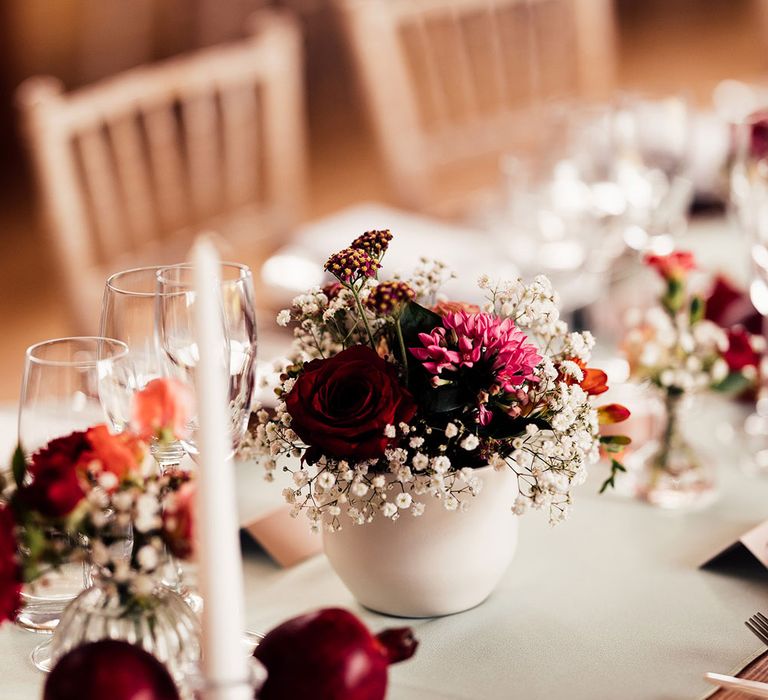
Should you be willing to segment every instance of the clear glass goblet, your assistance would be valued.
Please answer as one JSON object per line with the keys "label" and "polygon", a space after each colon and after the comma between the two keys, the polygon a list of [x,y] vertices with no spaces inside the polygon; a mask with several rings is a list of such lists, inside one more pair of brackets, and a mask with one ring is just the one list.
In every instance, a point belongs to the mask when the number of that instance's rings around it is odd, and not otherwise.
{"label": "clear glass goblet", "polygon": [[[255,390],[257,338],[252,274],[247,266],[234,263],[221,263],[222,324],[221,329],[221,364],[228,376],[229,402],[231,423],[232,455],[240,447],[247,431]],[[158,272],[159,299],[158,332],[162,348],[168,360],[170,373],[193,386],[193,376],[199,357],[194,331],[194,308],[196,301],[193,278],[194,266],[187,264],[166,267]],[[190,425],[192,436],[182,443],[190,455],[195,457],[198,452],[196,441],[197,419],[193,418]]]}
{"label": "clear glass goblet", "polygon": [[[19,411],[19,441],[26,456],[30,458],[52,440],[106,421],[107,417],[100,399],[99,390],[102,382],[113,378],[128,350],[124,343],[104,337],[72,337],[45,341],[31,346],[26,352]],[[42,581],[33,586],[27,586],[22,593],[23,606],[16,623],[25,629],[50,634],[58,624],[65,608],[85,587],[85,575],[82,564],[69,564],[47,574]],[[33,662],[40,667],[47,663],[50,652],[50,643],[44,642],[33,651]]]}
{"label": "clear glass goblet", "polygon": [[[156,317],[162,292],[158,288],[156,279],[160,267],[143,267],[115,273],[106,282],[103,296],[100,327],[101,334],[118,339],[128,346],[128,354],[122,361],[121,383],[103,384],[102,398],[113,428],[119,432],[130,424],[132,395],[150,381],[168,374],[165,354],[161,351],[156,330]],[[167,446],[154,439],[150,446],[151,453],[162,470],[178,467],[184,455],[184,448],[179,441]]]}
{"label": "clear glass goblet", "polygon": [[681,95],[672,95],[659,98],[627,92],[618,97],[611,121],[611,135],[613,150],[612,178],[622,191],[626,204],[623,216],[625,243],[635,250],[665,254],[674,248],[673,236],[686,230],[688,218],[688,210],[693,197],[693,187],[690,175],[691,109],[687,99]]}
{"label": "clear glass goblet", "polygon": [[[763,317],[763,335],[768,328],[766,321],[768,317],[768,112],[762,111],[750,115],[731,125],[732,145],[732,158],[730,176],[730,213],[744,236],[750,256],[751,276],[749,291],[752,304]],[[753,475],[768,475],[768,385],[764,376],[757,390],[757,398],[754,409],[744,423],[745,451],[741,461],[744,471]]]}
{"label": "clear glass goblet", "polygon": [[[102,332],[123,341],[128,346],[128,355],[120,361],[121,371],[116,377],[117,381],[106,381],[102,384],[101,397],[113,428],[119,432],[130,425],[132,399],[135,392],[145,387],[151,380],[168,375],[168,362],[159,344],[156,319],[163,293],[157,286],[158,265],[121,271],[107,278],[103,296],[100,327]],[[189,584],[177,559],[169,555],[163,573],[163,584],[182,595],[193,610],[199,610],[202,604],[200,597]],[[183,445],[178,440],[169,445],[152,439],[150,450],[161,472],[181,467],[185,452]]]}

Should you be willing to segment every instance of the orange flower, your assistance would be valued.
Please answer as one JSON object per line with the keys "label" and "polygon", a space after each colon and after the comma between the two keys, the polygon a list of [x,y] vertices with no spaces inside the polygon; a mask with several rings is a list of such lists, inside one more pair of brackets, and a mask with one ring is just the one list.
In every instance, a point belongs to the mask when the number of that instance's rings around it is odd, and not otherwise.
{"label": "orange flower", "polygon": [[607,374],[602,370],[594,368],[583,368],[584,377],[579,385],[588,395],[592,396],[602,394],[608,390],[607,379]]}
{"label": "orange flower", "polygon": [[676,251],[666,255],[647,255],[644,261],[647,265],[654,268],[665,280],[674,279],[684,279],[688,272],[696,267],[694,257],[692,253],[688,251]]}
{"label": "orange flower", "polygon": [[79,461],[79,467],[82,471],[86,471],[98,479],[102,474],[107,473],[114,475],[115,479],[106,480],[100,479],[100,483],[108,490],[117,487],[120,482],[140,474],[140,470],[145,454],[143,441],[131,433],[111,434],[106,425],[101,424],[90,428],[86,432],[86,437],[91,449],[84,452]]}
{"label": "orange flower", "polygon": [[605,425],[619,423],[627,420],[630,416],[630,412],[627,408],[619,404],[613,403],[598,407],[598,417],[600,425]]}
{"label": "orange flower", "polygon": [[445,316],[450,313],[464,311],[468,313],[480,313],[481,309],[475,304],[459,301],[452,301],[446,300],[437,302],[432,308],[431,310],[441,316]]}
{"label": "orange flower", "polygon": [[193,409],[193,396],[188,386],[179,380],[171,378],[159,378],[151,381],[140,391],[134,394],[131,427],[134,432],[144,439],[158,438],[162,441],[170,442],[188,437],[190,433],[188,425]]}
{"label": "orange flower", "polygon": [[[569,358],[569,361],[577,365],[582,370],[583,378],[578,385],[590,396],[602,394],[608,390],[607,379],[607,374],[602,370],[594,368],[587,368],[582,360],[576,358]],[[570,385],[577,381],[571,376],[561,372],[558,380],[563,381]]]}

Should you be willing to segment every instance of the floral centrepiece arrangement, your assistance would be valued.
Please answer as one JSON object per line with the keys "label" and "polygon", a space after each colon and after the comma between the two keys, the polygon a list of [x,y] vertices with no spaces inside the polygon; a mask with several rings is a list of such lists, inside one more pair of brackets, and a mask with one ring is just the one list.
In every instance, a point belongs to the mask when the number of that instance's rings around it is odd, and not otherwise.
{"label": "floral centrepiece arrangement", "polygon": [[[657,304],[643,312],[635,312],[634,324],[625,337],[624,347],[633,379],[650,384],[661,398],[664,416],[656,446],[644,463],[644,481],[640,486],[640,496],[662,507],[693,507],[710,503],[715,493],[714,478],[703,459],[685,435],[681,425],[687,398],[708,390],[725,392],[744,390],[755,377],[757,356],[745,331],[739,328],[725,329],[709,318],[705,298],[689,291],[689,274],[696,266],[691,252],[678,251],[665,256],[649,255],[644,262],[657,272],[664,285]],[[722,302],[723,290],[709,296],[717,307]],[[749,346],[749,353],[739,346],[743,339]]]}
{"label": "floral centrepiece arrangement", "polygon": [[[11,472],[0,484],[0,621],[14,620],[23,604],[22,584],[32,592],[46,585],[46,577],[68,563],[86,562],[92,584],[67,606],[52,638],[54,660],[92,636],[95,630],[110,630],[109,636],[125,634],[129,642],[143,635],[145,648],[156,653],[174,674],[180,673],[182,664],[195,659],[199,652],[196,617],[183,600],[160,583],[169,551],[182,558],[191,556],[193,528],[192,497],[195,482],[189,473],[174,471],[160,473],[149,455],[148,438],[173,440],[179,437],[178,429],[190,412],[182,386],[172,380],[157,379],[135,395],[135,420],[131,429],[115,435],[103,423],[53,440],[26,459],[21,446],[15,452]],[[162,638],[165,633],[179,636],[172,642]],[[183,637],[187,645],[173,644]]]}
{"label": "floral centrepiece arrangement", "polygon": [[269,479],[279,467],[292,473],[293,486],[283,492],[295,515],[304,510],[315,529],[339,530],[346,521],[361,525],[379,517],[395,520],[402,515],[420,516],[426,507],[465,510],[483,485],[474,470],[489,465],[498,470],[512,469],[518,480],[518,497],[510,506],[519,515],[530,507],[547,510],[552,523],[564,519],[572,502],[571,488],[585,480],[587,465],[599,459],[601,442],[610,451],[626,443],[620,436],[600,438],[599,422],[619,422],[629,413],[617,404],[596,408],[592,399],[607,390],[607,374],[588,365],[595,338],[588,332],[570,332],[559,316],[557,295],[543,275],[528,284],[519,279],[496,283],[483,276],[478,283],[487,300],[482,307],[439,298],[439,289],[453,274],[440,262],[422,259],[410,277],[378,280],[378,270],[393,235],[388,231],[368,231],[326,261],[325,268],[336,281],[298,296],[276,319],[280,326],[293,326],[295,338],[292,352],[280,375],[275,411],[259,410],[254,431],[244,451],[264,462]]}

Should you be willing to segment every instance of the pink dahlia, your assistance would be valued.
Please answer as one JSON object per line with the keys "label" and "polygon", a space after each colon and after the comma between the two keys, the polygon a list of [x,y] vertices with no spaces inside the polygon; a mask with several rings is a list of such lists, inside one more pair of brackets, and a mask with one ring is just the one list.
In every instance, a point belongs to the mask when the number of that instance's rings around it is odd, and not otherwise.
{"label": "pink dahlia", "polygon": [[462,373],[460,382],[474,394],[478,412],[476,420],[485,426],[492,420],[492,413],[487,406],[493,401],[492,397],[502,392],[516,395],[519,402],[525,402],[525,391],[520,389],[522,383],[539,381],[533,372],[542,359],[536,348],[522,331],[509,319],[502,319],[492,314],[458,311],[445,314],[442,327],[437,327],[430,334],[424,333],[418,335],[423,347],[410,348],[410,352],[421,362],[427,371],[444,379],[453,379],[442,373]]}
{"label": "pink dahlia", "polygon": [[457,366],[471,367],[479,361],[490,362],[492,373],[498,386],[506,392],[512,392],[526,381],[537,381],[533,371],[542,359],[535,346],[521,330],[516,327],[511,319],[502,319],[490,313],[468,313],[463,310],[445,315],[443,319],[444,326],[455,334],[460,358]]}

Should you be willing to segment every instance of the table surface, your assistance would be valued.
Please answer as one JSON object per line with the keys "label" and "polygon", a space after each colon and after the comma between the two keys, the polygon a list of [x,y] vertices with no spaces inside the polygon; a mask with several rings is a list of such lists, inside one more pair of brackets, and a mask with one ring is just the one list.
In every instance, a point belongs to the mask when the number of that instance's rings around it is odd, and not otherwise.
{"label": "table surface", "polygon": [[[717,443],[712,423],[741,420],[737,408],[722,403],[700,426],[701,442],[718,464],[722,498],[710,509],[696,513],[667,513],[616,494],[598,497],[599,467],[593,468],[593,478],[576,492],[576,503],[569,521],[552,529],[541,514],[531,513],[522,519],[519,549],[510,569],[494,594],[482,606],[454,616],[411,621],[421,644],[415,659],[391,668],[390,700],[489,700],[513,698],[628,699],[636,698],[665,700],[702,697],[708,690],[701,677],[705,671],[731,672],[760,648],[742,622],[757,610],[768,611],[768,574],[743,577],[699,570],[698,565],[768,516],[768,479],[749,478],[738,472],[738,445]],[[290,616],[319,607],[343,606],[357,613],[375,630],[404,623],[359,608],[321,555],[284,571],[260,552],[247,551],[245,557],[248,628],[263,631]],[[11,700],[40,697],[44,677],[33,668],[28,656],[41,637],[7,625],[0,631],[1,697]],[[0,407],[0,449],[5,457],[15,438],[15,406]],[[268,488],[255,464],[238,466],[242,491],[257,494]]]}

